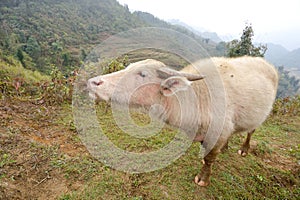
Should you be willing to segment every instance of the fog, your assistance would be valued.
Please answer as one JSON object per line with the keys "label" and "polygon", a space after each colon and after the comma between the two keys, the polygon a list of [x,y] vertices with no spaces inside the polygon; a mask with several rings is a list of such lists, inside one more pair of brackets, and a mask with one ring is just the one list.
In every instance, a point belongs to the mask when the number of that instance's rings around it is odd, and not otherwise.
{"label": "fog", "polygon": [[193,27],[201,27],[208,31],[215,32],[223,38],[228,39],[237,38],[241,34],[246,22],[251,23],[254,29],[256,42],[260,42],[264,43],[269,42],[279,44],[290,50],[300,48],[300,29],[299,25],[300,21],[300,16],[299,12],[300,4],[299,0],[276,1],[270,0],[265,0],[240,1],[236,0],[220,1],[216,0],[204,1],[184,0],[186,1],[156,0],[118,0],[122,5],[126,4],[132,12],[137,10],[141,11],[148,12],[159,18],[164,20],[177,19]]}

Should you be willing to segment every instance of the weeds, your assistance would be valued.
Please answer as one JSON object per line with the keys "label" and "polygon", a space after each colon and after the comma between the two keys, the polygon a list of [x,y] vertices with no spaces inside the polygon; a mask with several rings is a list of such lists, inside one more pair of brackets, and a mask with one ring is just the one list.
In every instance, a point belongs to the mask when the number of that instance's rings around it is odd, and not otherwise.
{"label": "weeds", "polygon": [[271,154],[272,152],[273,151],[268,143],[268,141],[262,141],[258,143],[256,149],[256,154],[259,155],[265,155],[267,152],[267,154]]}
{"label": "weeds", "polygon": [[300,144],[296,145],[298,146],[291,147],[289,150],[289,154],[290,152],[291,156],[295,157],[297,159],[300,165]]}
{"label": "weeds", "polygon": [[16,162],[16,161],[12,159],[10,154],[5,153],[3,154],[2,154],[0,162],[0,168],[2,168],[6,165],[8,165]]}

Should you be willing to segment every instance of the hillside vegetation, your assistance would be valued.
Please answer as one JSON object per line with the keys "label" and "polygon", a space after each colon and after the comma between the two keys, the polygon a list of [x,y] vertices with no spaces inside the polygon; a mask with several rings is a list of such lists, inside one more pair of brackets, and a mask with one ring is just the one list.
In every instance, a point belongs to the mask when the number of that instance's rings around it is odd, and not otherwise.
{"label": "hillside vegetation", "polygon": [[54,0],[43,0],[41,1],[27,0],[25,1],[1,1],[0,6],[0,20],[1,24],[0,37],[0,46],[3,50],[5,55],[13,55],[20,60],[24,67],[48,73],[51,71],[50,65],[53,64],[59,67],[61,71],[66,72],[79,67],[81,62],[86,56],[91,48],[113,34],[133,28],[137,28],[145,24],[129,12],[129,10],[119,4],[114,0],[88,0],[84,1],[78,0],[64,0],[60,1]]}
{"label": "hillside vegetation", "polygon": [[[2,57],[9,55],[16,57],[26,69],[38,70],[49,74],[51,70],[51,65],[56,65],[65,75],[79,67],[81,63],[95,46],[112,35],[120,32],[140,27],[145,27],[152,26],[164,28],[170,28],[188,35],[197,41],[213,55],[221,55],[222,53],[216,48],[216,44],[212,43],[206,44],[203,38],[195,35],[186,29],[171,25],[156,18],[150,14],[140,13],[131,14],[127,7],[122,6],[115,0],[88,0],[84,1],[78,0],[43,0],[39,1],[31,0],[20,1],[16,0],[12,1],[5,0],[0,2],[0,47],[3,51]],[[148,20],[150,18],[155,20]]]}

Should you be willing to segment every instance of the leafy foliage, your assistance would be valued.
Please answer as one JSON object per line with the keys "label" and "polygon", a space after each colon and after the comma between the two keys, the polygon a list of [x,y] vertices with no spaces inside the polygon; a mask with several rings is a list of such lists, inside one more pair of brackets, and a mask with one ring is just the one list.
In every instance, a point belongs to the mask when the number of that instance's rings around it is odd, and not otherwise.
{"label": "leafy foliage", "polygon": [[276,100],[273,106],[273,110],[272,112],[273,116],[279,116],[277,117],[288,116],[300,116],[300,95],[292,97],[290,97],[280,98]]}
{"label": "leafy foliage", "polygon": [[240,39],[241,40],[234,40],[228,43],[227,46],[228,51],[227,54],[228,57],[237,57],[249,55],[248,56],[260,57],[264,57],[264,55],[267,49],[267,46],[261,45],[257,47],[255,47],[252,41],[253,39],[254,33],[253,29],[251,25],[246,25],[246,26],[243,31],[243,33]]}
{"label": "leafy foliage", "polygon": [[72,98],[72,88],[74,80],[75,77],[71,77],[67,78],[63,76],[63,74],[59,71],[57,67],[53,66],[53,69],[50,74],[51,76],[51,81],[49,82],[45,82],[41,84],[42,92],[41,97],[41,101],[39,102],[45,103],[49,105],[53,105],[60,104],[64,103],[66,101],[71,102]]}
{"label": "leafy foliage", "polygon": [[[77,71],[75,71],[67,76],[62,74],[62,73],[55,64],[49,67],[52,69],[49,76],[41,75],[41,73],[23,68],[20,62],[13,58],[10,59],[11,65],[0,59],[0,98],[13,98],[11,97],[23,98],[33,100],[40,104],[53,105],[60,105],[66,103],[70,103],[72,100],[73,85],[76,77]],[[128,56],[120,57],[120,58],[101,63],[101,67],[94,66],[93,71],[96,71],[97,68],[101,68],[101,73],[104,74],[110,73],[124,69],[128,64]]]}
{"label": "leafy foliage", "polygon": [[126,69],[124,68],[129,64],[128,61],[128,56],[124,56],[123,58],[115,59],[114,59],[110,61],[106,64],[103,66],[103,70],[102,74],[107,74],[122,70],[122,69]]}

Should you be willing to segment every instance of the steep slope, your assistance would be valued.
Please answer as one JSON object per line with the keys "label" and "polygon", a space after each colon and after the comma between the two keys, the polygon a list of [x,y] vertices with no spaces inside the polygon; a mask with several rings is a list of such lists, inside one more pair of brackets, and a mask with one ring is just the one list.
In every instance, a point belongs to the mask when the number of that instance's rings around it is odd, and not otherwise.
{"label": "steep slope", "polygon": [[7,55],[18,55],[19,60],[28,68],[47,72],[47,66],[54,64],[62,68],[71,68],[71,66],[79,66],[81,61],[86,55],[93,44],[97,44],[110,35],[133,28],[144,26],[143,22],[129,12],[128,8],[121,6],[116,0],[88,0],[84,1],[78,0],[44,0],[38,1],[34,0],[18,1],[6,1],[0,2],[0,21],[1,25],[0,34],[0,46]]}

